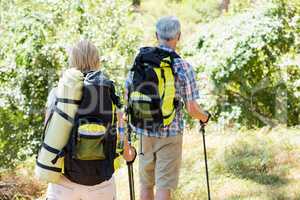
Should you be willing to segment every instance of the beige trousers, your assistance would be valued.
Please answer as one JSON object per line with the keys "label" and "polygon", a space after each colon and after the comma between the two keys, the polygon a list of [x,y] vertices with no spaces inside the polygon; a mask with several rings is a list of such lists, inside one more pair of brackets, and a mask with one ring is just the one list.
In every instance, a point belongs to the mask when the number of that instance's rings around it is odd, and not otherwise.
{"label": "beige trousers", "polygon": [[182,157],[182,143],[183,137],[180,133],[179,135],[171,137],[161,138],[154,137],[142,136],[143,150],[144,155],[139,155],[139,168],[140,182],[143,187],[149,187],[151,188],[155,185],[159,189],[176,189],[178,183],[180,168]]}
{"label": "beige trousers", "polygon": [[48,186],[46,198],[48,200],[116,200],[116,191],[114,177],[113,177],[109,180],[97,185],[93,186],[88,186],[82,185],[72,182],[65,177],[63,175],[61,179],[57,184],[52,184],[51,182]]}

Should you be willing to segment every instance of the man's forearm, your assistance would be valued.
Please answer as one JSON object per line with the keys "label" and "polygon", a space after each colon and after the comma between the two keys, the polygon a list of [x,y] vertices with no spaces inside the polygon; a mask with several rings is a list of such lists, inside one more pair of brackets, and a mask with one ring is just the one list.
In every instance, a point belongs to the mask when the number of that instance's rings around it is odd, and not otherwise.
{"label": "man's forearm", "polygon": [[206,122],[207,121],[209,116],[207,114],[196,101],[188,101],[186,104],[186,108],[190,116],[195,119],[200,120],[203,122]]}

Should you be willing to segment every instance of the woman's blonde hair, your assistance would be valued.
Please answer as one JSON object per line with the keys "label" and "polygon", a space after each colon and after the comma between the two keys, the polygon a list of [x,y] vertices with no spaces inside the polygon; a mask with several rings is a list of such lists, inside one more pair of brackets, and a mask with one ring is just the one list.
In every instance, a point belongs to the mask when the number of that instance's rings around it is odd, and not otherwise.
{"label": "woman's blonde hair", "polygon": [[82,72],[86,72],[98,69],[100,64],[100,60],[97,48],[90,42],[86,40],[81,40],[72,48],[70,53],[69,60],[69,67],[73,67],[81,71]]}

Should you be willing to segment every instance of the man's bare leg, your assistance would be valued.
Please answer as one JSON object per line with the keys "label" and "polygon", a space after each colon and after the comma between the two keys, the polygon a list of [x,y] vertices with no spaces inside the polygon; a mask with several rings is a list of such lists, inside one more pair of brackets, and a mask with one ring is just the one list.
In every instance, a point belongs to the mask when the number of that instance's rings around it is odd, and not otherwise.
{"label": "man's bare leg", "polygon": [[168,189],[158,189],[156,192],[156,196],[155,200],[171,200],[171,191]]}
{"label": "man's bare leg", "polygon": [[153,187],[146,186],[142,186],[141,184],[141,187],[140,200],[154,200],[154,194]]}

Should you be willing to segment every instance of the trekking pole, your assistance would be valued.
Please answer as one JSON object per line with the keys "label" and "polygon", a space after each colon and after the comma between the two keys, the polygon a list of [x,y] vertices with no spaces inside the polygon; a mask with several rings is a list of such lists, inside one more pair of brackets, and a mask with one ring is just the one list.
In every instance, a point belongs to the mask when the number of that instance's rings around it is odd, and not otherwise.
{"label": "trekking pole", "polygon": [[211,199],[210,194],[209,178],[208,168],[207,157],[206,147],[205,136],[205,122],[204,124],[201,120],[200,123],[200,130],[202,134],[203,139],[204,153],[205,164],[206,174],[207,190],[208,196],[208,200],[210,200]]}
{"label": "trekking pole", "polygon": [[[133,164],[133,163],[135,159],[129,162],[127,162],[128,169],[129,183],[130,196],[130,200],[135,200],[135,194],[134,181]],[[128,142],[131,147],[131,133],[132,131],[130,125],[128,125]]]}

